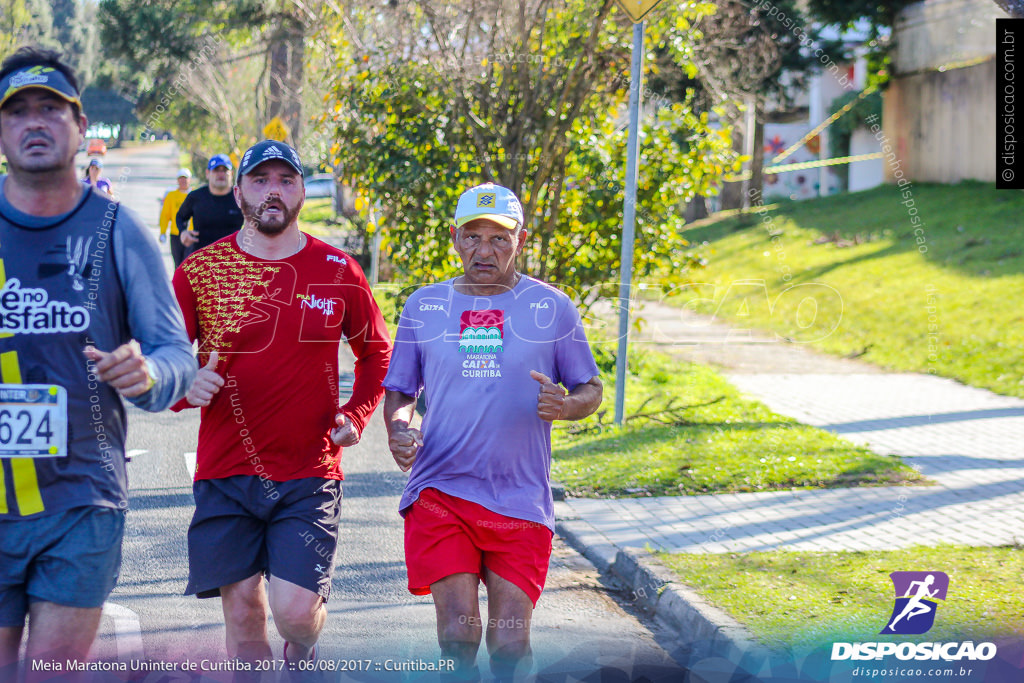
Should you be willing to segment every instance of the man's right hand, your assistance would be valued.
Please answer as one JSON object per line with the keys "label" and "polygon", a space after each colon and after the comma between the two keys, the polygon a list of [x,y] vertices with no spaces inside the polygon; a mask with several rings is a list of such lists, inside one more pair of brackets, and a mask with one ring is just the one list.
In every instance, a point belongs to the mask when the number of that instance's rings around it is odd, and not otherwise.
{"label": "man's right hand", "polygon": [[162,243],[166,243],[168,238],[167,237],[167,233],[161,233],[159,236],[159,242]]}
{"label": "man's right hand", "polygon": [[190,405],[200,407],[208,406],[214,397],[224,385],[224,379],[219,375],[215,371],[219,356],[217,351],[212,351],[206,365],[199,369],[191,386],[184,396]]}
{"label": "man's right hand", "polygon": [[199,242],[199,234],[194,230],[187,230],[180,233],[180,240],[185,247],[190,247]]}
{"label": "man's right hand", "polygon": [[416,459],[418,450],[423,444],[423,436],[419,429],[405,427],[392,429],[388,444],[394,459],[402,471],[409,471]]}

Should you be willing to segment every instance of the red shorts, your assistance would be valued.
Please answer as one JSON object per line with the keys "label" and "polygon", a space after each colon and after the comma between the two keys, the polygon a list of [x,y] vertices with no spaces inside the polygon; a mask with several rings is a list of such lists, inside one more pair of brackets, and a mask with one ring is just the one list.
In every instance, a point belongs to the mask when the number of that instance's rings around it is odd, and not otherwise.
{"label": "red shorts", "polygon": [[542,524],[497,514],[478,504],[429,488],[421,492],[417,501],[408,508],[405,517],[405,548],[409,591],[417,596],[430,594],[430,585],[448,576],[459,573],[476,573],[482,581],[485,568],[522,589],[536,606],[544,586],[552,550],[552,531]]}

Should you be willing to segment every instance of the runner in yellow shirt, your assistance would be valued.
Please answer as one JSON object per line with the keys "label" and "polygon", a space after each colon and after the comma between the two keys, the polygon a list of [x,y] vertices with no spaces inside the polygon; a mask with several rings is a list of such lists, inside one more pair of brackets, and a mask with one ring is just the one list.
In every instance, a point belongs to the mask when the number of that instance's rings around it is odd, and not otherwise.
{"label": "runner in yellow shirt", "polygon": [[177,188],[170,191],[164,197],[160,214],[160,242],[167,242],[167,233],[171,234],[170,244],[171,254],[176,269],[184,257],[184,246],[178,238],[179,230],[175,220],[177,212],[190,190],[191,172],[186,168],[181,168],[178,173],[177,182]]}

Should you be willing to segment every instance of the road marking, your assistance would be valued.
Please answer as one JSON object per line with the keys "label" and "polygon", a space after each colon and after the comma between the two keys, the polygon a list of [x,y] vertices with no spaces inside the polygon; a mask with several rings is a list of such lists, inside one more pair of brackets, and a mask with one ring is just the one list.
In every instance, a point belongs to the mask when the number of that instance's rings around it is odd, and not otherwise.
{"label": "road marking", "polygon": [[145,449],[131,449],[126,452],[126,459],[130,460],[134,457],[145,454],[149,451]]}
{"label": "road marking", "polygon": [[139,617],[134,611],[126,607],[109,602],[105,602],[102,609],[103,615],[110,618],[113,622],[113,627],[119,662],[128,662],[133,659],[141,659],[143,654],[143,646],[141,632],[141,625]]}
{"label": "road marking", "polygon": [[190,480],[194,480],[196,468],[196,452],[185,452],[184,454],[185,465],[188,472]]}

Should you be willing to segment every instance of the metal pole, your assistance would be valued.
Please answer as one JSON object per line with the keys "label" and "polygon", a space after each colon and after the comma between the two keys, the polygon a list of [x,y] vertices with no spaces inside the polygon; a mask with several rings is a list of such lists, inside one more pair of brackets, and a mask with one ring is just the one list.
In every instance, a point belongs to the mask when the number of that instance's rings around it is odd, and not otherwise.
{"label": "metal pole", "polygon": [[624,411],[631,287],[638,174],[638,135],[643,55],[644,22],[634,23],[629,106],[629,123],[625,188],[624,217],[621,250],[620,283],[619,297],[620,309],[618,347],[616,370],[615,424],[621,427],[624,417]]}

